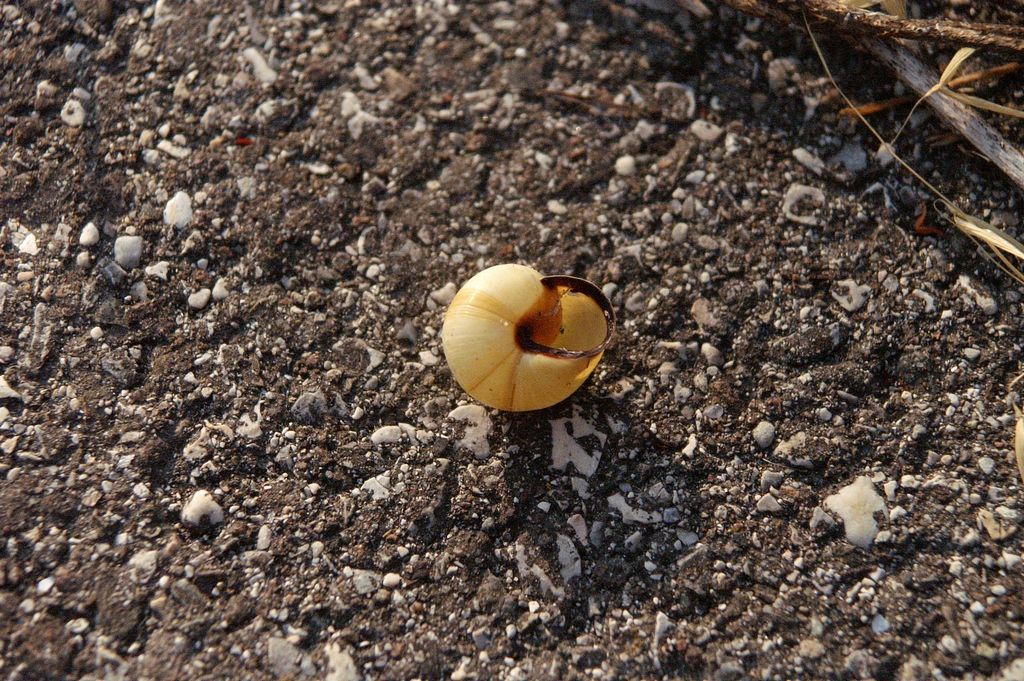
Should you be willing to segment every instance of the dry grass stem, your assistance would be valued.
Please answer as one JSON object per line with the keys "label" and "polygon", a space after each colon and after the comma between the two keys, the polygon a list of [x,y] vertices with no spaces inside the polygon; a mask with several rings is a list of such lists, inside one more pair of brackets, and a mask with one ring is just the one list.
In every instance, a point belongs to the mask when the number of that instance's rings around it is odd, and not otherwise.
{"label": "dry grass stem", "polygon": [[1018,406],[1014,405],[1016,420],[1015,428],[1014,445],[1015,456],[1022,481],[1024,483],[1024,414]]}
{"label": "dry grass stem", "polygon": [[[1024,276],[1018,263],[1024,263],[1024,246],[1013,237],[982,219],[965,212],[904,160],[867,119],[858,113],[858,118],[897,162],[935,195],[950,214],[952,223],[963,233],[987,250],[983,250],[996,265],[1019,283],[1024,284]],[[980,143],[987,149],[997,146],[1011,157],[1002,159],[1016,164],[1016,177],[1010,176],[1024,188],[1024,158],[995,131],[968,108],[946,98],[941,93],[937,99],[956,105],[958,116],[950,116],[956,127],[967,139],[979,147],[978,129],[986,136]],[[863,45],[895,70],[913,88],[926,93],[929,87],[926,83],[931,81],[923,65],[902,46],[889,46],[877,41],[860,40]],[[805,21],[807,32],[828,78],[851,109],[856,109],[835,79],[809,24]],[[950,113],[950,108],[939,109],[940,115]]]}
{"label": "dry grass stem", "polygon": [[[948,87],[952,90],[971,85],[989,79],[1016,72],[1022,68],[1022,62],[1010,62],[995,67],[963,75],[953,79],[948,83]],[[911,95],[902,96],[865,104],[859,106],[855,109],[847,107],[840,110],[838,114],[846,116],[856,116],[857,112],[865,116],[871,115],[885,111],[895,107],[911,104],[917,101],[918,97]]]}
{"label": "dry grass stem", "polygon": [[885,38],[899,38],[936,43],[948,47],[966,46],[1024,53],[1024,27],[1011,25],[925,19],[909,19],[884,13],[854,9],[839,0],[720,0],[725,4],[741,12],[780,23],[799,24],[806,22],[811,25],[838,33],[876,39]]}

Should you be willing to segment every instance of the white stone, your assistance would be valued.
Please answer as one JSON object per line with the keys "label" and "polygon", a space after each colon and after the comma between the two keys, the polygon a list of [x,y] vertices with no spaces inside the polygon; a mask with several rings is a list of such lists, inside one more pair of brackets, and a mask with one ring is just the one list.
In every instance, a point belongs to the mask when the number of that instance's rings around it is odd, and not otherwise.
{"label": "white stone", "polygon": [[41,80],[36,87],[36,95],[37,99],[48,99],[53,97],[59,91],[58,87],[48,80]]}
{"label": "white stone", "polygon": [[328,671],[324,681],[361,681],[362,677],[359,670],[350,654],[346,651],[342,650],[338,643],[331,643],[326,646],[325,650],[328,661]]}
{"label": "white stone", "polygon": [[801,147],[793,150],[792,155],[799,163],[817,175],[822,175],[825,169],[825,164],[819,157],[808,150]]}
{"label": "white stone", "polygon": [[181,510],[181,519],[184,523],[195,526],[199,526],[205,521],[213,525],[218,525],[224,521],[224,513],[221,507],[209,492],[205,490],[197,490]]}
{"label": "white stone", "polygon": [[148,550],[140,550],[129,559],[128,563],[128,567],[134,571],[138,577],[144,580],[148,579],[155,571],[158,565],[159,551],[154,549]]}
{"label": "white stone", "polygon": [[383,586],[387,588],[392,589],[396,587],[401,584],[401,577],[396,573],[387,573],[383,578],[382,582]]}
{"label": "white stone", "polygon": [[450,304],[457,292],[457,286],[452,282],[448,282],[441,288],[431,291],[429,295],[430,299],[437,303],[439,305],[446,306]]}
{"label": "white stone", "polygon": [[698,119],[691,124],[690,128],[690,132],[703,142],[714,142],[718,140],[724,132],[722,128],[714,124],[702,119]]}
{"label": "white stone", "polygon": [[779,503],[770,493],[765,493],[758,501],[756,507],[759,513],[775,513],[781,511],[782,507]]}
{"label": "white stone", "polygon": [[[184,159],[190,155],[190,151],[187,147],[181,146],[167,139],[163,139],[158,143],[156,148],[160,151],[176,159]],[[159,157],[153,151],[148,149],[143,152],[144,159],[149,163],[155,163],[159,161]]]}
{"label": "white stone", "polygon": [[457,442],[456,447],[460,449],[465,449],[473,453],[479,459],[487,458],[490,454],[488,436],[491,431],[492,423],[484,407],[480,405],[463,405],[456,408],[449,413],[449,418],[459,421],[466,422],[464,437]]}
{"label": "white stone", "polygon": [[649,524],[661,522],[662,518],[660,512],[651,512],[635,509],[631,507],[622,494],[617,493],[608,497],[608,503],[611,508],[617,510],[621,513],[623,521],[628,524],[634,523]]}
{"label": "white stone", "polygon": [[818,218],[810,214],[804,214],[796,213],[793,209],[800,203],[809,204],[820,207],[825,205],[826,199],[823,190],[798,183],[794,183],[787,189],[782,206],[783,214],[789,219],[800,224],[808,226],[815,226],[819,224]]}
{"label": "white stone", "polygon": [[145,274],[166,281],[167,279],[169,268],[169,263],[166,261],[160,261],[145,268]]}
{"label": "white stone", "polygon": [[242,54],[250,64],[252,68],[254,76],[262,83],[267,84],[271,84],[275,82],[278,76],[277,72],[268,65],[266,60],[260,52],[255,47],[250,47],[243,50]]}
{"label": "white stone", "polygon": [[167,202],[163,214],[163,219],[165,224],[174,226],[179,229],[183,228],[191,222],[193,215],[191,200],[190,196],[184,191],[179,191]]}
{"label": "white stone", "polygon": [[368,493],[373,500],[384,499],[388,498],[392,492],[390,480],[390,473],[386,472],[371,478],[364,481],[360,488],[360,490]]}
{"label": "white stone", "polygon": [[759,448],[766,449],[771,446],[775,438],[776,433],[774,425],[767,421],[762,420],[756,425],[752,431],[752,437]]}
{"label": "white stone", "polygon": [[835,292],[831,294],[834,300],[838,302],[842,308],[848,312],[855,312],[861,309],[865,305],[868,295],[871,291],[871,287],[867,285],[861,285],[852,279],[845,279],[836,283],[846,289],[846,294],[839,294]]}
{"label": "white stone", "polygon": [[269,549],[272,538],[272,529],[267,525],[262,525],[259,530],[257,536],[256,549],[263,551]]}
{"label": "white stone", "polygon": [[11,398],[21,400],[23,400],[21,394],[12,388],[4,377],[0,375],[0,399],[6,399]]}
{"label": "white stone", "polygon": [[579,577],[582,573],[582,561],[571,539],[565,535],[559,534],[556,537],[556,542],[558,549],[558,558],[560,565],[560,572],[564,583],[568,584],[570,580]]}
{"label": "white stone", "polygon": [[615,165],[615,170],[618,175],[625,176],[630,176],[636,173],[636,163],[635,158],[631,155],[624,155],[616,160]]}
{"label": "white stone", "polygon": [[98,228],[93,222],[88,222],[83,228],[79,237],[79,244],[86,247],[94,245],[99,242],[100,234]]}
{"label": "white stone", "polygon": [[664,613],[659,611],[656,615],[655,620],[655,625],[653,639],[653,647],[656,649],[669,631],[673,628],[673,624],[668,616]]}
{"label": "white stone", "polygon": [[18,248],[19,252],[32,256],[39,254],[39,248],[37,240],[34,234],[29,232],[23,234],[23,236],[18,244]]}
{"label": "white stone", "polygon": [[212,299],[215,301],[220,301],[226,299],[231,291],[223,278],[218,278],[216,281],[212,290]]}
{"label": "white stone", "polygon": [[[572,463],[578,472],[584,476],[589,477],[595,473],[600,460],[601,454],[599,450],[589,454],[575,438],[595,434],[603,440],[604,433],[599,433],[588,423],[584,419],[575,417],[573,419],[563,418],[549,421],[552,431],[552,465],[557,470],[565,470],[568,464]],[[570,424],[574,434],[569,433]]]}
{"label": "white stone", "polygon": [[547,208],[550,213],[557,215],[565,215],[568,211],[567,207],[561,202],[554,199],[552,199],[547,202]]}
{"label": "white stone", "polygon": [[720,350],[708,343],[702,343],[700,350],[701,354],[710,366],[721,367],[724,363],[724,358]]}
{"label": "white stone", "polygon": [[370,439],[373,444],[392,444],[400,441],[403,432],[400,426],[396,425],[381,426],[371,434]]}
{"label": "white stone", "polygon": [[381,583],[381,578],[379,574],[370,570],[354,569],[352,572],[352,582],[357,592],[361,595],[365,595],[377,590]]}
{"label": "white stone", "polygon": [[998,305],[995,299],[986,289],[983,285],[972,280],[969,276],[964,274],[958,277],[958,284],[962,288],[973,298],[975,303],[980,307],[985,314],[990,316],[995,314],[998,310]]}
{"label": "white stone", "polygon": [[84,124],[85,118],[85,110],[81,103],[75,99],[69,99],[61,109],[60,116],[63,122],[68,126],[72,128],[79,128]]}
{"label": "white stone", "polygon": [[868,549],[878,534],[878,527],[874,514],[880,512],[888,518],[888,512],[883,499],[876,491],[870,477],[860,476],[851,484],[825,499],[824,506],[839,516],[843,522],[847,540],[851,543],[863,549]]}
{"label": "white stone", "polygon": [[202,288],[189,295],[187,300],[188,304],[192,309],[201,310],[205,308],[209,303],[212,295],[210,289],[206,288]]}
{"label": "white stone", "polygon": [[141,236],[120,236],[115,240],[114,249],[114,259],[119,265],[127,270],[133,269],[137,267],[141,260],[143,244],[143,240]]}

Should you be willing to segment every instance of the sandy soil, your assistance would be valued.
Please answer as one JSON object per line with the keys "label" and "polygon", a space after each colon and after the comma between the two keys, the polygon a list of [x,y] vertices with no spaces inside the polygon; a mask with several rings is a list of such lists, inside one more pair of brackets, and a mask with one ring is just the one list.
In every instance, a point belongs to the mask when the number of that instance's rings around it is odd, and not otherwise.
{"label": "sandy soil", "polygon": [[[1024,678],[1022,488],[1011,451],[1013,412],[1005,384],[1020,368],[1022,292],[954,231],[919,235],[913,225],[923,203],[929,225],[944,227],[927,196],[883,158],[866,132],[843,118],[811,48],[798,34],[717,10],[710,19],[594,1],[461,3],[425,0],[73,2],[4,4],[0,24],[0,679],[567,679]],[[590,278],[607,291],[619,317],[616,340],[593,376],[572,399],[540,413],[510,414],[476,408],[449,376],[439,338],[443,312],[460,282],[501,261]],[[921,111],[900,143],[909,160],[966,206],[1020,236],[1021,194]],[[862,100],[893,96],[893,79],[838,41],[824,40],[829,59],[851,94]],[[1021,78],[1002,81],[1002,92],[1020,94]],[[904,108],[877,119],[892,131]]]}

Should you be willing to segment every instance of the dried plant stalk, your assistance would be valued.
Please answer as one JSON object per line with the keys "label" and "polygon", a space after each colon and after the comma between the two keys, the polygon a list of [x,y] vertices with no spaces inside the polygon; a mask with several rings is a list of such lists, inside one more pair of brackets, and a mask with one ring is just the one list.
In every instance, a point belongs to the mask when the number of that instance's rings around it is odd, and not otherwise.
{"label": "dried plant stalk", "polygon": [[[1024,188],[1024,155],[1005,140],[998,132],[967,105],[952,98],[943,91],[937,91],[926,100],[940,118],[978,149],[982,154],[998,167],[1019,187]],[[929,94],[937,80],[933,72],[909,50],[898,43],[887,43],[877,39],[860,37],[855,41],[895,72],[901,80],[921,95]]]}
{"label": "dried plant stalk", "polygon": [[888,14],[853,9],[838,0],[720,0],[725,4],[741,12],[780,23],[802,24],[804,13],[812,27],[822,28],[841,33],[873,38],[900,38],[939,43],[948,47],[964,47],[987,48],[1024,54],[1024,27],[1008,25],[925,19],[906,19]]}

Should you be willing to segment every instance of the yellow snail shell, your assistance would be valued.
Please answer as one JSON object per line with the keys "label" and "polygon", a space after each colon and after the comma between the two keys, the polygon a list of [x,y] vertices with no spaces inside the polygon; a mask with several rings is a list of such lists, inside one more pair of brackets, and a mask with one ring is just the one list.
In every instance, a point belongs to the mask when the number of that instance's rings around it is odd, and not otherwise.
{"label": "yellow snail shell", "polygon": [[447,310],[442,331],[444,353],[455,379],[465,391],[485,405],[508,411],[525,411],[545,408],[570,397],[593,371],[610,342],[614,323],[614,315],[610,303],[597,286],[585,280],[567,276],[545,276],[524,265],[506,264],[491,267],[475,275],[459,290]]}

